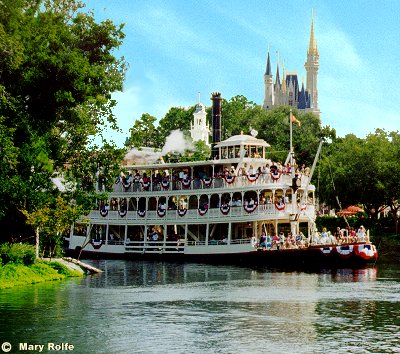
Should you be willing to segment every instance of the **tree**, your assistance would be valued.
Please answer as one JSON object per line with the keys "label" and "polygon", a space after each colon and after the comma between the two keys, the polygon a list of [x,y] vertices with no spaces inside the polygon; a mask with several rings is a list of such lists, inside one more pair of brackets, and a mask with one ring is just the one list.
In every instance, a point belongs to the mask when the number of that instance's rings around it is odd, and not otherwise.
{"label": "tree", "polygon": [[[64,173],[66,167],[76,172],[80,166],[73,166],[77,152],[85,151],[92,135],[100,134],[106,121],[115,128],[116,119],[111,111],[115,103],[111,98],[111,93],[121,89],[127,66],[123,58],[116,57],[114,53],[124,38],[123,25],[115,25],[109,20],[96,22],[91,12],[85,12],[83,3],[77,0],[5,0],[0,3],[0,142],[9,162],[0,170],[0,177],[4,182],[0,195],[5,204],[1,206],[0,226],[4,231],[10,220],[16,220],[22,216],[19,210],[31,212],[46,204],[59,193],[51,182],[54,173]],[[2,234],[2,238],[18,235],[22,231],[11,227]],[[80,184],[80,174],[76,173],[74,182]]]}
{"label": "tree", "polygon": [[[248,134],[250,130],[250,126],[256,124],[255,122],[249,114],[244,114],[245,111],[256,107],[256,104],[253,102],[248,100],[244,95],[238,95],[233,97],[228,101],[223,98],[221,107],[222,109],[222,140],[229,138],[230,136],[237,135],[242,133]],[[256,111],[260,113],[260,110]]]}
{"label": "tree", "polygon": [[127,144],[128,146],[140,148],[141,147],[160,147],[160,141],[161,139],[157,128],[154,123],[156,122],[157,118],[147,113],[144,113],[139,120],[136,120],[132,128],[129,130],[131,134]]}
{"label": "tree", "polygon": [[400,194],[400,174],[397,167],[400,155],[400,137],[398,132],[388,133],[378,128],[374,134],[370,134],[364,139],[359,138],[352,134],[347,135],[343,138],[336,139],[327,146],[325,153],[321,160],[320,197],[322,201],[334,206],[336,195],[343,206],[354,204],[362,204],[368,215],[373,218],[386,207],[390,208],[397,229]]}
{"label": "tree", "polygon": [[192,150],[186,150],[184,154],[180,160],[183,161],[204,161],[210,158],[211,149],[204,141],[200,140],[195,142],[194,143],[194,149]]}
{"label": "tree", "polygon": [[195,110],[196,106],[193,106],[187,109],[180,107],[172,107],[160,121],[159,124],[160,142],[162,145],[165,143],[166,139],[171,132],[175,130],[181,130],[186,136],[190,129],[190,125],[193,120],[193,114]]}
{"label": "tree", "polygon": [[52,201],[30,212],[26,210],[21,210],[27,219],[27,223],[31,225],[35,228],[36,240],[36,258],[40,257],[39,256],[40,243],[39,241],[41,232],[44,239],[42,243],[43,247],[43,254],[47,253],[50,257],[54,256],[56,247],[61,245],[62,239],[62,235],[70,228],[71,224],[77,220],[82,215],[83,211],[82,206],[67,204],[69,203],[59,196]]}

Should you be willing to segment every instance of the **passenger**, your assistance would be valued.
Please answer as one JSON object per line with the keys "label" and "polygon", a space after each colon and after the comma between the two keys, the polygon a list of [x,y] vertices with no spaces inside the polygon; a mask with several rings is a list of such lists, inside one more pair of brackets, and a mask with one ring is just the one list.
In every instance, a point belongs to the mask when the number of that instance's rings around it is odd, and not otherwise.
{"label": "passenger", "polygon": [[337,245],[338,244],[342,244],[344,240],[343,241],[343,237],[344,239],[342,231],[339,226],[338,228],[337,226],[336,232],[335,230],[334,236],[336,240]]}
{"label": "passenger", "polygon": [[315,230],[315,232],[311,240],[311,243],[314,244],[319,244],[320,242],[320,235],[317,230],[316,232]]}
{"label": "passenger", "polygon": [[262,234],[260,238],[260,247],[264,250],[265,250],[267,246],[266,241],[266,237],[265,232],[262,232]]}
{"label": "passenger", "polygon": [[149,178],[148,178],[146,173],[143,173],[143,175],[141,179],[140,178],[140,182],[142,186],[142,191],[147,191],[149,190],[150,182]]}
{"label": "passenger", "polygon": [[355,230],[354,227],[351,227],[349,238],[349,242],[354,242],[356,241],[356,237],[357,235]]}
{"label": "passenger", "polygon": [[280,232],[279,237],[279,247],[282,248],[284,247],[285,239],[284,233],[282,232]]}
{"label": "passenger", "polygon": [[276,248],[279,249],[279,236],[275,234],[272,238],[272,248]]}
{"label": "passenger", "polygon": [[321,235],[320,242],[322,244],[327,244],[328,242],[328,236],[327,229],[325,228],[323,228],[320,237]]}
{"label": "passenger", "polygon": [[291,234],[289,233],[288,233],[285,240],[285,248],[288,249],[292,248]]}
{"label": "passenger", "polygon": [[332,234],[329,230],[328,233],[328,243],[331,244],[337,244],[337,241],[335,236],[333,235]]}
{"label": "passenger", "polygon": [[364,226],[361,225],[359,229],[358,228],[357,237],[358,242],[365,242],[366,240],[366,232]]}
{"label": "passenger", "polygon": [[267,235],[266,240],[266,246],[267,250],[270,250],[272,246],[272,239],[270,235]]}

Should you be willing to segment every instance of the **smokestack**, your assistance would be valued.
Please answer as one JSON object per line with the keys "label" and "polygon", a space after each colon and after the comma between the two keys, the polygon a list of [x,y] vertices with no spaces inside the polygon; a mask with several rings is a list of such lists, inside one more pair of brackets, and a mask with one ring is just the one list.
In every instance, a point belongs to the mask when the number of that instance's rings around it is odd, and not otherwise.
{"label": "smokestack", "polygon": [[211,159],[220,158],[219,154],[219,150],[214,147],[221,141],[221,102],[222,100],[220,92],[213,92],[211,97],[212,103],[212,132],[211,155]]}

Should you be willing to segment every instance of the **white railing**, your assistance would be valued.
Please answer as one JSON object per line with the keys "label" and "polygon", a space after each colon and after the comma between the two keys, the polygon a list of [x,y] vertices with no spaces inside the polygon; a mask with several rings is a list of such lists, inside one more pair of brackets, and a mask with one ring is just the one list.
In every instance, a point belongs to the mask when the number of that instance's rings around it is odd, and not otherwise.
{"label": "white railing", "polygon": [[[125,192],[130,193],[142,193],[162,191],[189,190],[212,189],[221,189],[238,188],[246,186],[256,186],[276,183],[290,185],[292,184],[292,178],[290,174],[282,174],[277,178],[273,178],[269,173],[246,176],[235,176],[233,182],[229,183],[229,178],[218,177],[207,179],[198,179],[200,178],[189,179],[185,181],[175,180],[166,184],[162,184],[161,182],[150,182],[148,186],[135,182],[125,185],[121,182],[113,185],[113,192],[117,193],[121,193]],[[309,176],[303,175],[301,178],[301,187],[306,187]]]}
{"label": "white railing", "polygon": [[[172,222],[170,221],[182,222],[190,220],[201,220],[208,221],[216,219],[237,218],[249,218],[256,217],[271,218],[288,217],[289,214],[299,212],[297,204],[293,207],[292,202],[285,205],[284,209],[280,210],[273,204],[268,204],[258,205],[253,212],[248,211],[247,212],[243,206],[236,206],[230,207],[228,212],[224,211],[224,212],[219,208],[210,208],[204,213],[196,209],[190,209],[182,216],[179,215],[177,210],[166,210],[164,216],[162,216],[155,210],[149,210],[139,213],[135,210],[128,210],[126,214],[122,217],[118,211],[109,210],[106,215],[100,213],[100,211],[96,210],[91,211],[88,216],[92,221],[110,223],[115,222],[118,224],[122,223],[138,222],[142,221],[158,223],[165,221]],[[315,212],[315,207],[312,205],[308,205],[306,209],[300,212],[300,216],[306,215],[313,216]]]}
{"label": "white railing", "polygon": [[178,241],[154,241],[148,240],[146,241],[127,241],[125,247],[125,252],[142,253],[176,253],[183,252],[184,248],[184,242]]}

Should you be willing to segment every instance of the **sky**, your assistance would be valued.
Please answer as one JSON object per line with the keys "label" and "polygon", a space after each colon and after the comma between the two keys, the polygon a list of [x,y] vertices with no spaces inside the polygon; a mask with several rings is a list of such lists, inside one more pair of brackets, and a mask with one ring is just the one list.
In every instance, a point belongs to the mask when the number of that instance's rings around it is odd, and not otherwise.
{"label": "sky", "polygon": [[398,20],[400,13],[400,1],[396,0],[262,0],[195,0],[148,0],[85,0],[87,8],[94,10],[96,20],[112,19],[117,24],[124,23],[125,40],[115,56],[124,56],[129,65],[123,92],[112,94],[118,104],[115,111],[122,133],[107,133],[118,145],[122,145],[129,133],[129,129],[143,113],[148,113],[160,119],[173,107],[188,107],[197,103],[199,92],[201,101],[207,106],[211,105],[211,92],[218,91],[228,100],[237,95],[243,95],[257,104],[263,103],[266,60],[269,46],[274,77],[279,54],[281,68],[284,59],[286,69],[297,71],[299,78],[306,77],[304,66],[309,40],[313,8],[314,12],[314,29],[320,56],[320,65],[318,78],[319,102],[322,124],[335,128],[339,137],[352,133],[362,138],[380,128],[390,131],[400,130],[400,111],[398,107],[400,92],[397,76],[400,72],[400,27]]}

